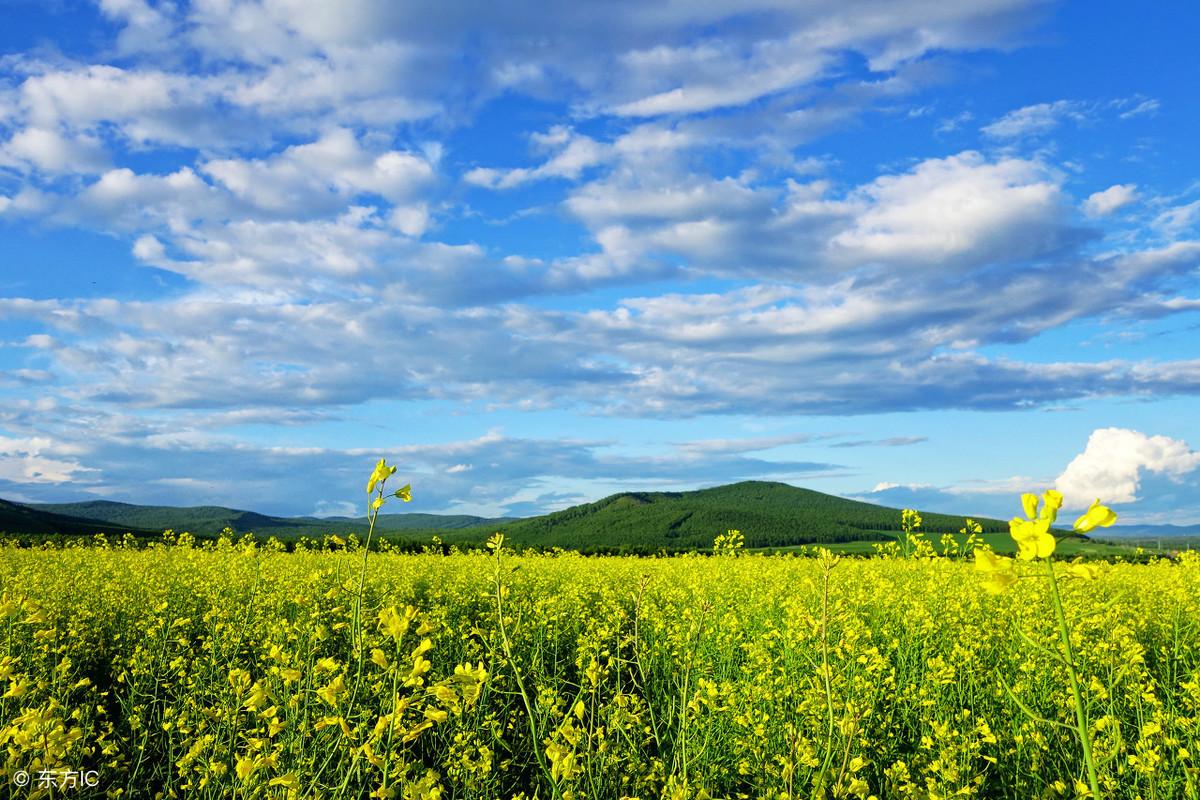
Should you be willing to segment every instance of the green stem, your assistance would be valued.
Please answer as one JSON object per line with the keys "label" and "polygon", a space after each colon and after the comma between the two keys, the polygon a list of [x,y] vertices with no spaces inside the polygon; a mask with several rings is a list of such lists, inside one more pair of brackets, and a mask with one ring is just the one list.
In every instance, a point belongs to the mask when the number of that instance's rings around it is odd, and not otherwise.
{"label": "green stem", "polygon": [[[360,579],[356,598],[353,624],[354,638],[353,643],[358,652],[358,672],[360,676],[363,664],[363,654],[361,640],[361,606],[362,606],[370,545],[379,510],[378,508],[369,509],[369,528],[363,552],[363,561],[360,573]],[[382,497],[382,483],[379,490],[380,497]]]}
{"label": "green stem", "polygon": [[1086,712],[1084,705],[1070,640],[1070,634],[1052,561],[1048,558],[1046,562],[1049,575],[1053,601],[1058,622],[1060,637],[1073,697],[1076,714],[1077,732],[1080,739],[1084,759],[1088,772],[1089,784],[1094,800],[1100,799],[1097,771],[1092,751]]}
{"label": "green stem", "polygon": [[828,654],[828,619],[829,581],[832,568],[827,562],[824,566],[822,589],[821,642],[821,673],[823,680],[827,714],[827,727],[825,743],[825,755],[816,782],[817,790],[824,793],[824,780],[832,759],[833,749],[834,721],[833,695],[831,681],[831,670]]}
{"label": "green stem", "polygon": [[558,782],[554,779],[552,770],[547,766],[540,747],[536,716],[518,666],[514,658],[504,619],[503,588],[501,577],[501,547],[495,549],[495,569],[494,574],[495,592],[499,631],[501,635],[501,643],[505,657],[512,671],[527,716],[531,739],[531,745],[538,764],[544,775],[550,780],[552,797],[556,799],[560,797]]}
{"label": "green stem", "polygon": [[[358,590],[355,602],[351,638],[352,653],[357,650],[357,667],[351,692],[346,707],[346,715],[351,717],[360,687],[364,663],[361,639],[361,612],[370,542],[378,513],[378,508],[372,508],[369,503],[368,510],[369,529],[363,559]],[[332,748],[312,779],[315,785],[339,751],[337,748]],[[340,789],[344,791],[352,771],[348,769]],[[377,493],[382,497],[383,483],[382,481]]]}
{"label": "green stem", "polygon": [[389,785],[391,760],[394,738],[395,723],[397,714],[399,665],[399,648],[397,643],[396,652],[393,653],[391,695],[392,693],[392,709],[389,721],[386,750],[384,757],[382,784],[385,795]]}

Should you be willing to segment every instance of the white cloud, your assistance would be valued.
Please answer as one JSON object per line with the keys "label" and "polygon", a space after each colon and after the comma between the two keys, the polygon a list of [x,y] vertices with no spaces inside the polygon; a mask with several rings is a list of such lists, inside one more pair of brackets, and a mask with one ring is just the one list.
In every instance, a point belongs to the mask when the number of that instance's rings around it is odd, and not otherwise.
{"label": "white cloud", "polygon": [[852,440],[833,443],[830,447],[839,448],[878,447],[904,447],[923,443],[927,441],[927,437],[919,436],[897,436],[880,439],[862,440]]}
{"label": "white cloud", "polygon": [[635,75],[652,76],[658,84],[681,84],[615,106],[610,110],[617,116],[644,117],[706,111],[716,108],[742,105],[757,99],[819,78],[835,60],[835,54],[814,47],[813,36],[801,34],[787,39],[758,42],[746,54],[724,42],[706,42],[696,46],[680,47],[659,46],[651,49],[626,53],[621,58],[624,67]]}
{"label": "white cloud", "polygon": [[47,127],[63,122],[84,126],[104,120],[124,120],[141,113],[169,108],[176,104],[180,95],[187,95],[191,79],[162,72],[129,70],[107,65],[94,65],[75,70],[48,72],[30,77],[21,85],[22,101],[33,123]]}
{"label": "white cloud", "polygon": [[[556,93],[587,116],[611,112],[635,115],[688,114],[745,105],[781,94],[808,101],[807,92],[832,74],[835,85],[855,87],[836,71],[850,52],[860,55],[886,84],[928,53],[1010,46],[1031,23],[1029,12],[1040,0],[973,0],[934,10],[923,0],[901,0],[882,10],[866,0],[830,5],[783,5],[767,0],[738,4],[681,4],[650,10],[635,2],[584,2],[553,9],[527,1],[492,9],[460,3],[305,2],[265,0],[200,0],[190,3],[153,4],[140,0],[101,0],[101,12],[117,26],[115,53],[123,66],[15,58],[25,76],[17,102],[26,123],[49,130],[61,124],[73,132],[104,133],[138,146],[167,145],[227,150],[233,143],[261,145],[338,126],[383,128],[439,116],[454,125],[503,91],[519,91],[542,97]],[[721,30],[720,35],[695,36],[700,30]]]}
{"label": "white cloud", "polygon": [[565,126],[557,126],[546,134],[534,134],[533,141],[542,149],[556,150],[553,156],[535,168],[516,168],[504,170],[484,167],[472,169],[463,176],[467,183],[490,188],[509,189],[532,181],[554,177],[576,179],[583,170],[606,161],[610,156],[611,147],[602,144],[588,137],[577,134]]}
{"label": "white cloud", "polygon": [[362,147],[352,131],[337,129],[308,144],[293,146],[268,159],[224,159],[208,161],[200,169],[237,198],[265,211],[304,215],[340,210],[347,201],[364,194],[377,195],[396,205],[412,201],[431,185],[435,177],[433,166],[421,156],[403,151],[371,152]]}
{"label": "white cloud", "polygon": [[955,115],[941,119],[934,132],[943,134],[950,133],[960,129],[967,123],[974,119],[974,114],[969,111],[963,111]]}
{"label": "white cloud", "polygon": [[[0,300],[0,317],[30,320],[56,333],[27,341],[80,396],[95,402],[162,408],[312,409],[384,398],[423,398],[537,407],[566,403],[618,414],[683,416],[708,413],[857,413],[920,408],[1018,408],[1096,395],[1200,392],[1200,363],[1194,361],[1029,363],[980,356],[971,351],[980,343],[1021,341],[1075,318],[1119,308],[1141,309],[1145,291],[1192,267],[1200,256],[1200,245],[1132,254],[1075,265],[1078,281],[1064,281],[1060,269],[1012,268],[1003,283],[982,292],[971,277],[944,284],[901,276],[861,286],[852,279],[826,286],[757,285],[719,293],[662,295],[624,300],[612,307],[570,313],[508,303],[484,306],[529,268],[530,291],[546,291],[544,282],[562,279],[543,265],[503,264],[511,272],[493,287],[479,277],[499,273],[476,250],[445,252],[442,245],[410,245],[411,269],[397,271],[382,257],[405,241],[376,230],[378,260],[337,241],[357,242],[365,232],[349,219],[338,228],[319,223],[276,223],[248,228],[215,251],[201,241],[185,254],[195,259],[163,264],[211,282],[212,288],[157,302]],[[139,239],[138,254],[154,260],[163,255],[154,240]],[[437,280],[459,294],[428,295]],[[404,348],[378,348],[378,341],[405,342]]]}
{"label": "white cloud", "polygon": [[678,443],[675,446],[684,452],[694,456],[702,456],[706,454],[735,454],[762,451],[790,445],[803,444],[809,442],[815,438],[812,434],[794,434],[780,436],[751,438],[698,440]]}
{"label": "white cloud", "polygon": [[760,212],[768,212],[773,200],[770,196],[734,178],[715,180],[700,178],[677,182],[657,181],[652,176],[649,180],[592,182],[572,193],[565,204],[569,210],[592,227],[601,228],[615,224],[628,224],[640,221],[664,221],[668,222],[697,221],[719,217],[744,217]]}
{"label": "white cloud", "polygon": [[[1161,105],[1157,99],[1149,98],[1133,97],[1118,102],[1118,106],[1127,108],[1119,114],[1121,119],[1128,119],[1144,115],[1153,115],[1160,109]],[[1127,107],[1132,103],[1137,103],[1131,107]]]}
{"label": "white cloud", "polygon": [[1073,239],[1072,232],[1063,222],[1065,200],[1053,173],[1037,162],[1012,158],[990,163],[977,153],[965,152],[951,157],[924,161],[906,174],[881,177],[858,190],[851,201],[860,209],[849,228],[831,238],[835,258],[933,268],[1030,258],[1058,250]]}
{"label": "white cloud", "polygon": [[1063,492],[1066,506],[1076,508],[1085,507],[1098,497],[1104,503],[1120,504],[1136,502],[1140,484],[1145,473],[1156,473],[1176,482],[1200,478],[1195,474],[1200,467],[1200,452],[1191,450],[1186,442],[1160,435],[1150,436],[1135,430],[1116,428],[1096,429],[1090,436],[1083,452],[1072,460],[1055,482],[1055,488]]}
{"label": "white cloud", "polygon": [[673,257],[683,257],[692,271],[775,280],[834,282],[853,272],[880,267],[932,276],[947,269],[963,274],[987,265],[1063,257],[1095,234],[1073,227],[1069,200],[1061,189],[1062,175],[1038,161],[1014,158],[989,159],[969,151],[952,156],[922,161],[904,173],[881,177],[839,195],[829,180],[777,183],[760,182],[753,171],[722,179],[696,174],[674,159],[661,156],[654,166],[627,164],[622,158],[608,175],[578,186],[567,198],[566,208],[589,227],[606,256],[647,269]]}
{"label": "white cloud", "polygon": [[1079,123],[1088,120],[1088,112],[1086,106],[1075,101],[1061,100],[1051,103],[1041,103],[1028,106],[1009,112],[999,119],[981,129],[986,136],[997,138],[1016,138],[1040,135],[1055,129],[1064,120],[1069,119]]}
{"label": "white cloud", "polygon": [[0,164],[27,164],[49,173],[71,173],[94,174],[104,170],[109,165],[109,155],[97,137],[80,134],[69,138],[55,130],[35,127],[28,127],[13,134],[10,140],[0,147]]}
{"label": "white cloud", "polygon": [[1168,237],[1177,237],[1200,223],[1200,199],[1192,202],[1171,207],[1159,213],[1152,222],[1152,226]]}
{"label": "white cloud", "polygon": [[94,471],[68,456],[80,453],[80,448],[63,445],[45,437],[16,438],[0,436],[0,480],[23,484],[63,484]]}
{"label": "white cloud", "polygon": [[1099,217],[1108,215],[1137,200],[1136,184],[1116,184],[1104,190],[1096,192],[1088,196],[1083,205],[1084,212],[1090,217]]}
{"label": "white cloud", "polygon": [[903,484],[884,481],[877,484],[868,492],[872,494],[886,492],[897,489],[906,489],[914,491],[934,488],[931,484],[915,483],[909,483]]}
{"label": "white cloud", "polygon": [[163,226],[186,228],[196,219],[225,217],[230,211],[230,198],[206,182],[188,166],[167,174],[139,174],[128,168],[121,167],[106,171],[74,197],[56,197],[54,216],[61,222],[98,225],[102,229],[124,233],[138,232]]}
{"label": "white cloud", "polygon": [[358,505],[352,502],[343,500],[318,500],[310,516],[322,518],[342,516],[343,517],[357,517],[363,515],[363,509]]}
{"label": "white cloud", "polygon": [[168,10],[172,7],[154,8],[143,0],[100,0],[99,4],[102,12],[107,17],[124,24],[118,36],[118,50],[126,54],[144,52],[162,52],[171,49],[175,25]]}

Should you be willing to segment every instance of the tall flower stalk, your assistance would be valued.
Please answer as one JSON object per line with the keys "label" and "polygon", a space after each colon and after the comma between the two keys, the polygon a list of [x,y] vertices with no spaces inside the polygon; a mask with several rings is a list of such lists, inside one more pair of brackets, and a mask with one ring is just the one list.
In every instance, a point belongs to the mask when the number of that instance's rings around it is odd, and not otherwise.
{"label": "tall flower stalk", "polygon": [[353,634],[353,645],[359,656],[360,672],[362,662],[361,651],[361,609],[365,588],[365,580],[371,543],[378,516],[381,508],[392,497],[411,503],[411,485],[407,484],[389,494],[385,491],[386,482],[397,470],[396,466],[386,464],[385,458],[380,458],[369,479],[366,489],[369,500],[367,513],[369,525],[360,572],[358,589],[355,601],[352,630]]}
{"label": "tall flower stalk", "polygon": [[[1100,796],[1098,772],[1093,752],[1087,713],[1080,684],[1079,671],[1071,641],[1071,631],[1064,608],[1056,571],[1051,558],[1058,544],[1051,531],[1063,502],[1062,494],[1054,490],[1047,490],[1040,499],[1036,494],[1026,493],[1021,498],[1025,517],[1015,517],[1010,522],[1010,534],[1018,546],[1017,559],[1026,562],[1043,561],[1050,588],[1050,595],[1055,614],[1060,642],[1061,655],[1050,654],[1064,666],[1068,676],[1076,718],[1075,731],[1079,739],[1091,797],[1098,800]],[[985,550],[976,550],[976,568],[989,577],[984,587],[990,592],[997,593],[1004,591],[1022,577],[1038,577],[1037,573],[1025,576],[1018,572],[1014,561]],[[1074,531],[1085,534],[1097,527],[1108,527],[1116,521],[1117,515],[1097,500],[1074,523]],[[1072,578],[1094,579],[1096,570],[1085,565],[1073,565],[1067,574]],[[1045,721],[1016,698],[1015,693],[1005,684],[1006,689],[1024,713],[1036,719]]]}

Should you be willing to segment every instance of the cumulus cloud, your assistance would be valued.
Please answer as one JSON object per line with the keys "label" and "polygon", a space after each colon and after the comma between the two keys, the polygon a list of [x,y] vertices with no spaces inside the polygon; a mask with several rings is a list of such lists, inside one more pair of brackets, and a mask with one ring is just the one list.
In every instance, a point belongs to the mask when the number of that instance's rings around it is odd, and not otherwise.
{"label": "cumulus cloud", "polygon": [[[455,399],[532,408],[566,403],[609,414],[684,416],[713,413],[850,414],[937,408],[1021,408],[1098,396],[1148,393],[1194,393],[1200,390],[1200,368],[1194,360],[1033,363],[978,355],[973,349],[983,342],[1021,342],[1072,319],[1122,306],[1167,314],[1162,302],[1146,307],[1148,290],[1196,267],[1199,244],[1111,257],[1080,269],[1096,279],[1066,286],[1053,268],[1014,269],[982,295],[977,282],[959,280],[938,288],[936,309],[930,310],[929,284],[897,277],[861,287],[852,280],[828,286],[758,285],[719,293],[659,295],[624,299],[614,308],[568,311],[515,304],[429,306],[417,282],[398,281],[381,293],[368,281],[351,297],[356,281],[379,266],[331,261],[326,268],[330,287],[324,297],[294,300],[262,272],[261,286],[147,302],[0,300],[0,317],[35,322],[56,332],[28,343],[78,394],[102,402],[161,408],[278,408],[352,404],[379,398]],[[268,265],[275,270],[299,248],[296,231],[284,228]],[[251,268],[249,249],[223,267],[232,275]],[[158,254],[153,241],[140,240],[138,251],[149,258]],[[378,347],[379,342],[404,342],[404,347]]]}
{"label": "cumulus cloud", "polygon": [[[1070,226],[1058,177],[1040,163],[1012,158],[992,162],[973,152],[922,162],[904,174],[883,176],[837,197],[825,179],[780,186],[758,182],[751,175],[716,179],[677,172],[669,155],[655,168],[627,169],[663,139],[641,129],[611,146],[620,167],[609,176],[585,183],[567,197],[566,208],[591,229],[600,252],[547,262],[517,258],[491,258],[476,245],[410,245],[399,238],[421,236],[430,224],[430,197],[437,173],[428,157],[413,152],[368,149],[350,132],[339,129],[311,143],[293,146],[268,159],[216,159],[167,174],[139,174],[127,168],[108,170],[74,197],[57,201],[56,219],[138,234],[132,251],[143,261],[213,286],[302,287],[313,296],[329,278],[367,278],[400,266],[409,289],[433,299],[472,295],[500,300],[660,278],[682,256],[690,268],[728,275],[828,281],[862,267],[933,271],[948,267],[962,272],[998,262],[1048,258],[1086,240],[1091,234]],[[547,133],[545,146],[569,151],[576,134],[565,130]],[[464,270],[480,273],[466,281]]]}
{"label": "cumulus cloud", "polygon": [[[1028,0],[962,3],[934,11],[915,0],[891,4],[885,14],[854,3],[832,6],[780,6],[776,3],[688,4],[650,11],[636,3],[583,2],[560,8],[522,2],[490,10],[477,5],[356,3],[350,11],[335,3],[305,3],[302,15],[290,4],[251,1],[220,8],[202,4],[190,9],[190,40],[202,51],[251,63],[291,61],[318,53],[327,57],[393,42],[412,47],[420,42],[430,63],[444,68],[423,73],[435,94],[452,95],[454,81],[461,78],[462,62],[454,57],[469,43],[478,61],[490,68],[474,78],[494,81],[498,87],[544,89],[547,83],[567,81],[586,90],[589,103],[639,114],[697,111],[744,102],[819,77],[825,65],[844,51],[857,51],[878,71],[889,70],[932,49],[954,50],[1008,43],[1029,24]],[[696,41],[686,33],[724,26],[724,35]],[[416,92],[416,81],[408,80],[405,89]]]}
{"label": "cumulus cloud", "polygon": [[155,8],[143,0],[100,0],[99,5],[103,14],[122,26],[118,38],[118,50],[125,54],[152,52],[162,52],[171,49],[171,38],[177,23],[172,19],[169,6],[162,8]]}
{"label": "cumulus cloud", "polygon": [[1136,201],[1137,195],[1135,184],[1116,184],[1104,190],[1096,192],[1088,196],[1083,205],[1084,212],[1090,217],[1099,217],[1108,215]]}
{"label": "cumulus cloud", "polygon": [[105,169],[110,163],[108,153],[98,138],[84,134],[67,137],[55,129],[28,127],[13,134],[9,141],[0,147],[0,165],[6,164],[19,167],[33,168],[49,173],[95,174]]}
{"label": "cumulus cloud", "polygon": [[[746,104],[779,93],[802,91],[823,79],[851,52],[866,60],[874,74],[895,75],[928,53],[1011,45],[1029,25],[1036,0],[975,0],[932,12],[921,0],[903,0],[881,12],[867,2],[786,7],[773,3],[681,5],[651,12],[635,3],[584,2],[557,9],[524,2],[489,11],[475,4],[355,2],[352,6],[322,1],[302,4],[245,0],[152,5],[141,0],[103,0],[100,11],[117,26],[116,51],[123,65],[21,61],[20,109],[33,125],[112,133],[129,143],[222,148],[232,142],[263,144],[337,125],[389,126],[443,115],[460,119],[502,92],[518,91],[541,97],[568,92],[581,112],[641,116],[693,113]],[[697,40],[696,30],[723,30]]]}
{"label": "cumulus cloud", "polygon": [[839,258],[931,267],[1026,259],[1051,253],[1078,240],[1079,234],[1063,222],[1064,200],[1058,181],[1043,165],[1033,161],[1009,158],[991,164],[976,152],[967,152],[947,158],[926,160],[907,174],[881,177],[859,190],[854,201],[862,207],[850,227],[834,236],[831,243]]}
{"label": "cumulus cloud", "polygon": [[1085,507],[1096,498],[1108,503],[1120,504],[1136,502],[1143,477],[1149,473],[1163,476],[1177,483],[1185,481],[1200,485],[1200,452],[1191,450],[1187,442],[1160,435],[1151,436],[1134,430],[1119,428],[1096,429],[1090,436],[1084,451],[1073,459],[1055,482],[1055,487],[1064,494],[1064,503],[1070,507]]}
{"label": "cumulus cloud", "polygon": [[1118,508],[1118,525],[1143,524],[1194,524],[1200,517],[1200,455],[1183,440],[1121,428],[1094,429],[1083,451],[1066,465],[1057,478],[1021,476],[998,479],[965,479],[949,485],[938,485],[882,481],[869,491],[852,496],[886,505],[1006,519],[1021,514],[1018,495],[1028,492],[1039,493],[1052,486],[1064,494],[1064,505],[1071,516],[1059,519],[1066,526],[1095,499]]}
{"label": "cumulus cloud", "polygon": [[82,452],[82,448],[57,442],[47,437],[38,436],[19,438],[0,436],[0,481],[7,481],[17,484],[57,485],[68,482],[95,470],[80,463],[74,456]]}
{"label": "cumulus cloud", "polygon": [[268,159],[216,159],[203,164],[201,170],[238,199],[265,211],[304,216],[343,209],[346,201],[364,195],[376,195],[397,206],[416,199],[433,182],[435,175],[432,165],[419,154],[392,150],[374,154],[364,148],[350,130],[337,129],[308,144],[293,146]]}
{"label": "cumulus cloud", "polygon": [[569,195],[565,207],[592,230],[606,255],[647,264],[683,256],[692,269],[732,276],[818,282],[842,279],[850,271],[874,267],[932,274],[950,270],[960,274],[991,264],[1021,262],[1067,255],[1095,235],[1070,223],[1070,201],[1061,188],[1062,176],[1038,161],[1015,158],[990,159],[970,150],[953,156],[924,160],[905,172],[881,177],[838,194],[828,180],[788,181],[783,185],[757,182],[752,174],[714,179],[675,169],[670,159],[660,159],[654,168],[618,168],[606,177],[583,184]]}

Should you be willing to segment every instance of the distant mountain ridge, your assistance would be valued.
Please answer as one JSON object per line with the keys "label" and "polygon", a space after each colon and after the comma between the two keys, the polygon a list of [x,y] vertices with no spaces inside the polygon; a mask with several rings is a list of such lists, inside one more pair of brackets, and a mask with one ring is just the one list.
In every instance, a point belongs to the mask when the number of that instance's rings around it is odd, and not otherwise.
{"label": "distant mountain ridge", "polygon": [[1178,537],[1195,537],[1200,536],[1200,524],[1186,525],[1160,524],[1149,524],[1145,525],[1131,524],[1129,525],[1115,525],[1109,528],[1098,531],[1094,538],[1157,538],[1168,539]]}
{"label": "distant mountain ridge", "polygon": [[[89,520],[95,523],[116,528],[160,533],[164,530],[188,531],[197,535],[216,535],[227,527],[240,534],[250,532],[265,536],[275,535],[285,538],[306,535],[317,538],[327,533],[366,535],[368,528],[367,518],[335,517],[329,518],[272,516],[249,511],[218,506],[175,507],[169,506],[149,506],[101,500],[70,503],[8,504],[66,520]],[[450,530],[492,522],[489,518],[467,515],[410,514],[380,514],[375,530],[382,533],[415,530]],[[0,530],[19,521],[19,514],[11,524],[5,515],[0,514]],[[8,527],[9,532],[43,533],[48,531],[20,531]]]}

